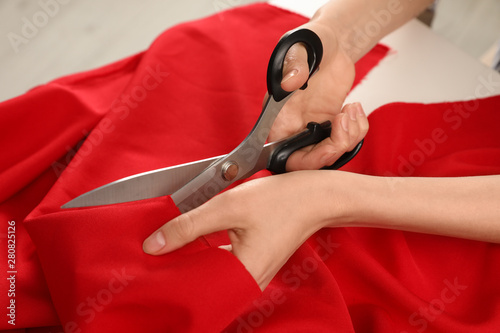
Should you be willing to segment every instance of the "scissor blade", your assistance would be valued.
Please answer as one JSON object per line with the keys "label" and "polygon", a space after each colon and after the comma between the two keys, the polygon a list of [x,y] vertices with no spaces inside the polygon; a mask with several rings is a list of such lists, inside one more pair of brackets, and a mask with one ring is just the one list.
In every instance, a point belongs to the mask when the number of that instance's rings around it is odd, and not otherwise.
{"label": "scissor blade", "polygon": [[138,174],[121,179],[100,187],[81,195],[65,204],[60,208],[71,208],[95,206],[120,203],[152,198],[172,194],[205,169],[212,163],[225,155],[206,159],[151,171]]}
{"label": "scissor blade", "polygon": [[[89,207],[128,202],[152,198],[173,194],[210,166],[214,162],[228,155],[221,155],[215,157],[150,171],[134,175],[117,180],[85,193],[64,204],[61,208],[65,209],[70,208]],[[262,152],[262,161],[258,166],[259,170],[265,169],[268,157],[270,156],[275,148],[281,141],[266,144]],[[177,204],[176,200],[173,201]]]}

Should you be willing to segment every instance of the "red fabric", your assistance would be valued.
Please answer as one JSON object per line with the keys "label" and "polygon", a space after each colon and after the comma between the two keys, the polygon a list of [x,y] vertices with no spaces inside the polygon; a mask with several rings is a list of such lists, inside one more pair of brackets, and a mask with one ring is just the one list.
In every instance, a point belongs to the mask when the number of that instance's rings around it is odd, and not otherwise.
{"label": "red fabric", "polygon": [[[148,51],[100,69],[60,79],[0,105],[0,124],[9,124],[9,129],[1,132],[1,142],[18,142],[1,161],[2,198],[6,198],[0,210],[4,221],[16,220],[17,268],[16,293],[17,327],[56,325],[60,320],[66,332],[284,332],[404,332],[489,332],[500,326],[494,310],[498,305],[498,245],[400,232],[355,228],[320,231],[297,251],[263,294],[236,257],[215,247],[226,240],[224,233],[205,237],[172,254],[157,258],[142,253],[142,241],[155,229],[179,213],[169,197],[94,208],[59,210],[59,206],[77,195],[129,174],[226,153],[236,146],[250,130],[260,110],[265,84],[265,71],[270,53],[281,34],[305,22],[306,18],[262,3],[172,28],[158,38]],[[405,175],[405,165],[412,174],[428,176],[498,173],[500,164],[495,126],[499,97],[477,101],[468,118],[448,105],[391,104],[370,115],[371,129],[362,152],[345,169],[369,174]],[[357,81],[385,55],[387,48],[379,46],[357,64]],[[77,141],[91,132],[75,156]],[[25,223],[28,235],[20,222],[31,212]],[[9,288],[2,278],[2,291]],[[13,328],[4,321],[0,328]],[[436,131],[440,127],[448,139]],[[436,141],[434,148],[426,138]]]}
{"label": "red fabric", "polygon": [[[32,221],[28,224],[32,238],[27,234],[23,220],[43,200],[33,217],[58,211],[58,205],[77,192],[65,194],[65,188],[81,193],[119,177],[146,170],[228,152],[245,136],[256,119],[265,87],[265,71],[271,50],[283,33],[307,21],[304,17],[263,4],[259,4],[175,27],[158,38],[148,51],[95,70],[58,79],[0,105],[0,139],[6,148],[0,161],[0,213],[6,232],[9,221],[15,221],[15,274],[15,295],[1,298],[6,309],[11,299],[15,300],[15,327],[6,320],[0,322],[0,329],[46,326],[29,332],[58,331],[49,327],[62,321],[67,331],[92,331],[119,328],[110,313],[124,314],[118,310],[144,288],[151,290],[152,280],[130,292],[128,298],[115,306],[106,306],[105,312],[91,302],[94,296],[107,303],[106,297],[120,289],[128,282],[123,276],[144,276],[160,264],[154,259],[152,267],[130,268],[107,266],[100,260],[115,261],[114,256],[128,258],[129,254],[115,246],[112,254],[89,246],[83,236],[79,241],[72,238],[78,234],[75,225],[80,225],[96,244],[107,244],[94,236],[100,234],[107,239],[110,234],[89,230],[87,223],[49,222],[51,226]],[[175,270],[156,275],[174,299],[191,298],[172,304],[165,297],[165,305],[155,312],[148,310],[149,315],[129,318],[133,325],[125,320],[121,321],[125,331],[142,331],[152,327],[161,319],[166,327],[179,322],[195,331],[208,322],[213,331],[227,325],[259,291],[239,262],[225,252],[208,248],[206,240],[219,241],[224,234],[213,235],[185,250],[189,258],[177,257],[168,267],[180,266]],[[102,224],[118,230],[128,229],[137,246],[128,241],[125,247],[133,252],[134,261],[145,263],[139,246],[145,236],[178,212],[167,197],[150,201],[151,215],[154,210],[160,216],[148,225],[133,223],[142,230],[137,234],[125,226],[124,221],[114,228],[107,222]],[[361,74],[356,77],[357,81],[386,54],[387,48],[379,46],[356,67]],[[233,311],[224,316],[212,315],[233,298],[242,298],[232,304]],[[192,304],[192,295],[202,295],[196,289],[207,289],[206,295],[214,300]],[[143,214],[146,203],[139,203],[137,220],[147,219]],[[8,273],[0,282],[1,290],[9,290]],[[66,232],[72,236],[67,239],[69,245],[56,245]],[[195,267],[200,268],[190,283],[184,283]],[[241,283],[231,287],[221,274]],[[124,218],[132,219],[132,211],[124,210]],[[229,298],[214,297],[221,289]],[[105,163],[89,167],[88,161],[101,161]],[[75,273],[87,269],[92,277]],[[72,219],[84,221],[73,210]],[[139,313],[155,306],[147,303]],[[166,307],[171,314],[168,320],[164,320]],[[105,220],[105,213],[98,211],[100,221]],[[2,261],[7,263],[7,251],[2,253]],[[91,253],[99,254],[90,264]],[[116,213],[110,211],[113,220],[118,221]],[[175,298],[171,290],[176,290],[180,296]],[[200,256],[199,265],[191,262]],[[205,312],[208,305],[215,312]],[[1,238],[7,249],[7,238]],[[45,196],[57,180],[58,184]],[[82,141],[88,135],[85,144],[80,148]],[[220,281],[219,290],[213,281]],[[87,286],[85,279],[94,281]],[[186,317],[193,317],[193,325]],[[43,271],[37,256],[41,257]]]}
{"label": "red fabric", "polygon": [[[332,231],[323,230],[319,233],[339,244],[338,250],[324,262],[332,271],[348,306],[356,332],[496,332],[500,326],[500,316],[498,311],[500,304],[500,245],[424,234],[386,230],[351,228]],[[429,105],[397,103],[384,106],[370,116],[370,131],[365,140],[366,144],[362,151],[345,169],[361,173],[388,176],[442,176],[446,177],[500,174],[500,134],[497,127],[500,122],[500,95],[489,98],[464,102],[442,103]]]}
{"label": "red fabric", "polygon": [[[8,308],[10,299],[16,300],[16,328],[54,325],[59,322],[51,301],[35,248],[22,223],[23,220],[44,197],[75,153],[74,146],[91,130],[108,110],[105,105],[113,101],[113,97],[110,93],[119,89],[131,78],[139,55],[116,63],[100,69],[59,79],[34,89],[24,95],[2,103],[0,107],[0,141],[4,148],[0,162],[0,216],[3,227],[1,234],[6,236],[9,221],[15,221],[15,239],[9,239],[12,245],[15,240],[15,263],[7,262],[8,251],[1,251],[0,260],[6,264],[13,264],[16,272],[14,296],[2,297],[2,308]],[[11,290],[9,281],[5,279],[11,274],[3,273],[7,275],[1,279],[0,286],[3,291]],[[0,328],[15,328],[5,320],[0,322]],[[7,249],[8,238],[1,237],[2,248]]]}

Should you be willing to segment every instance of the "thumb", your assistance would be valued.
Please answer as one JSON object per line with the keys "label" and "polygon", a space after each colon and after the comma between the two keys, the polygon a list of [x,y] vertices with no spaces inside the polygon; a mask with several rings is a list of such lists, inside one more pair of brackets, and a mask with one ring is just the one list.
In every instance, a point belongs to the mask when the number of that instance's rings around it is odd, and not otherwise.
{"label": "thumb", "polygon": [[284,90],[289,92],[294,91],[302,87],[307,80],[309,76],[309,69],[307,61],[307,52],[305,47],[300,43],[296,43],[289,49],[286,55],[284,60],[283,71],[283,77],[281,82],[281,86]]}
{"label": "thumb", "polygon": [[214,215],[214,209],[205,209],[206,205],[203,205],[195,209],[179,216],[166,223],[152,234],[143,242],[143,251],[152,255],[161,255],[173,251],[186,245],[201,236],[217,231],[223,230],[231,228],[223,222],[230,220],[224,218],[218,209]]}

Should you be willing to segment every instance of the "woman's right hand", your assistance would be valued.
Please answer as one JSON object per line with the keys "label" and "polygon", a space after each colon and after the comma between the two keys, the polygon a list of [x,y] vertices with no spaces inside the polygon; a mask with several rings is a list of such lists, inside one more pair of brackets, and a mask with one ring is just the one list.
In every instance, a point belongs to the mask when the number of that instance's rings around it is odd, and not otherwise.
{"label": "woman's right hand", "polygon": [[[353,61],[342,48],[335,29],[331,27],[315,22],[313,18],[310,22],[300,27],[314,31],[321,39],[325,51],[317,73],[309,80],[307,89],[297,91],[282,109],[274,123],[269,136],[269,141],[275,141],[294,134],[304,129],[309,121],[322,122],[328,120],[332,121],[332,129],[331,136],[315,146],[304,148],[291,155],[287,163],[287,171],[314,169],[333,164],[338,158],[355,147],[364,137],[368,130],[368,121],[364,112],[358,103],[348,105],[342,108],[345,99],[353,84],[355,72]],[[283,73],[282,88],[287,91],[298,90],[307,81],[309,74],[306,48],[301,44],[295,44],[290,48],[285,59]]]}

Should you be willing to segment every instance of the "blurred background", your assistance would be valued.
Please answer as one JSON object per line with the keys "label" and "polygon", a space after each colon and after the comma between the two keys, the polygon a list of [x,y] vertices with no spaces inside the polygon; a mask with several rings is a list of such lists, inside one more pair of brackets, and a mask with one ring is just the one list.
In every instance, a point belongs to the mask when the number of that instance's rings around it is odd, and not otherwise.
{"label": "blurred background", "polygon": [[[217,13],[223,10],[255,2],[255,0],[34,0],[0,0],[0,101],[10,98],[23,93],[32,86],[43,83],[63,75],[95,68],[136,53],[145,50],[160,33],[175,24]],[[34,25],[35,19],[40,27]],[[31,22],[35,29],[30,29]]]}
{"label": "blurred background", "polygon": [[[0,8],[0,102],[16,96],[35,86],[61,76],[98,67],[146,49],[161,32],[175,24],[218,13],[227,9],[264,0],[85,0],[1,0]],[[479,61],[489,65],[494,61],[500,34],[500,0],[439,0],[436,5],[422,16],[422,20],[433,27],[435,31],[457,45]]]}

